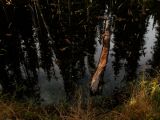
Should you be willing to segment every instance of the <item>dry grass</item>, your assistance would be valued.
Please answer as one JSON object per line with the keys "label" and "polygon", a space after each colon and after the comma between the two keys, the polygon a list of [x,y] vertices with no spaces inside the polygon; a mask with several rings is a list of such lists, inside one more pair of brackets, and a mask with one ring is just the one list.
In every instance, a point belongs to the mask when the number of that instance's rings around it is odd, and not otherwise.
{"label": "dry grass", "polygon": [[33,104],[25,103],[26,104],[12,101],[0,100],[0,120],[53,120],[51,119],[56,120],[58,120],[58,117],[56,116],[59,116],[57,112],[54,108],[50,107],[41,107],[36,105],[35,107]]}
{"label": "dry grass", "polygon": [[99,108],[94,105],[93,98],[89,98],[87,101],[82,98],[82,93],[79,91],[78,91],[75,97],[76,99],[76,101],[72,104],[67,107],[67,109],[61,108],[61,110],[58,110],[60,114],[60,118],[63,120],[100,120],[100,118],[103,112],[103,110]]}
{"label": "dry grass", "polygon": [[109,112],[105,112],[105,107],[102,109],[95,107],[94,102],[92,102],[92,99],[88,100],[87,106],[85,107],[83,107],[82,100],[80,96],[77,102],[77,103],[72,106],[69,107],[69,110],[65,117],[61,117],[65,120],[160,120],[160,87],[158,82],[159,78],[158,76],[157,78],[152,80],[153,81],[146,81],[142,80],[139,84],[131,86],[132,90],[131,93],[131,97],[122,104],[124,105],[120,105],[118,106],[113,110]]}
{"label": "dry grass", "polygon": [[103,110],[98,108],[93,105],[92,98],[88,100],[85,102],[81,95],[81,92],[78,92],[76,96],[75,95],[76,101],[72,103],[67,103],[65,102],[58,105],[50,106],[41,106],[33,105],[31,101],[31,103],[22,103],[14,101],[10,101],[3,99],[0,100],[0,120],[101,120],[104,112]]}
{"label": "dry grass", "polygon": [[115,108],[111,111],[107,113],[107,106],[103,106],[103,108],[95,104],[94,99],[95,98],[91,98],[84,102],[84,100],[81,95],[81,93],[78,93],[76,97],[75,95],[76,101],[72,103],[74,104],[64,103],[60,104],[62,105],[56,106],[45,106],[45,107],[34,105],[31,103],[21,103],[13,101],[9,101],[2,99],[0,101],[0,120],[15,120],[67,120],[160,120],[160,87],[158,82],[159,78],[160,77],[158,77],[150,82],[148,82],[143,80],[140,84],[136,85],[134,85],[131,93],[131,97],[122,104],[124,105],[120,105]]}
{"label": "dry grass", "polygon": [[156,79],[151,82],[144,81],[140,81],[142,82],[137,86],[134,86],[132,93],[131,98],[124,103],[125,104],[119,107],[115,110],[111,111],[106,118],[106,119],[111,120],[160,120],[160,108],[159,104],[160,100],[160,87],[157,79]]}

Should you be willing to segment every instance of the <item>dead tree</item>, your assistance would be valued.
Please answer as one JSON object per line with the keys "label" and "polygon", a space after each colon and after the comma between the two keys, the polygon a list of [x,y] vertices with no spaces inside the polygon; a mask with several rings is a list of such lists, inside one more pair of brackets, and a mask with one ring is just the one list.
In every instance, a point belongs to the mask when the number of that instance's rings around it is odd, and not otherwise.
{"label": "dead tree", "polygon": [[109,20],[105,18],[105,25],[103,33],[101,37],[103,44],[102,42],[103,47],[102,45],[101,55],[100,56],[98,65],[95,72],[94,73],[92,77],[91,82],[90,88],[92,93],[96,93],[97,92],[100,80],[101,77],[103,72],[104,72],[105,69],[108,61],[109,50],[110,46],[110,37],[111,35],[109,25]]}

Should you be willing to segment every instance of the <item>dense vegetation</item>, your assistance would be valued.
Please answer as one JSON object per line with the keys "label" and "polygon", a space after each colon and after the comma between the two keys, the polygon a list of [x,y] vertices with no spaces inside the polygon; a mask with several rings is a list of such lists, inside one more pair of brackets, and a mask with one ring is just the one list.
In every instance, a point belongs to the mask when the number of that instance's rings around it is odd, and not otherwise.
{"label": "dense vegetation", "polygon": [[84,103],[83,99],[81,96],[80,92],[77,93],[77,101],[73,104],[74,103],[71,104],[64,102],[58,105],[46,106],[42,106],[34,105],[31,101],[26,103],[18,102],[13,100],[9,101],[4,97],[0,99],[0,119],[4,120],[5,119],[14,119],[19,120],[17,119],[32,120],[103,120],[151,120],[159,120],[160,118],[160,95],[159,76],[153,79],[152,78],[152,82],[147,80],[142,79],[139,83],[135,85],[130,85],[132,86],[129,91],[130,91],[130,97],[126,99],[123,99],[123,101],[121,104],[114,108],[110,109],[108,107],[109,104],[112,104],[111,99],[109,103],[109,98],[102,97],[96,99],[99,101],[95,101],[95,98],[91,98],[87,100],[88,101]]}
{"label": "dense vegetation", "polygon": [[[71,0],[0,0],[0,93],[0,119],[5,120],[5,119],[46,120],[64,119],[65,120],[99,120],[103,119],[110,120],[145,120],[149,119],[160,120],[160,109],[159,107],[160,99],[159,76],[155,78],[160,68],[160,53],[160,14],[159,7],[160,3],[156,0]],[[125,60],[126,62],[124,66],[126,73],[124,80],[129,86],[119,92],[114,93],[110,98],[102,96],[90,97],[86,100],[83,96],[83,90],[77,93],[77,90],[81,89],[78,84],[83,84],[86,69],[86,65],[88,72],[92,75],[96,68],[94,57],[96,44],[95,39],[96,37],[100,39],[104,28],[103,21],[106,16],[109,16],[111,31],[114,35],[114,39],[111,40],[114,44],[112,56],[116,57],[113,62],[114,75],[114,79],[118,79],[122,65],[121,61]],[[66,96],[66,100],[57,104],[42,106],[43,101],[41,97],[41,91],[39,83],[40,73],[44,73],[47,81],[58,81],[60,77],[57,74],[57,69],[59,70],[63,80]],[[145,40],[144,40],[150,18],[153,18],[153,29],[155,26],[156,32],[156,41],[153,47],[153,54],[152,59],[147,62],[150,68],[145,71],[151,78],[140,79],[141,82],[138,82],[137,69],[139,65],[138,61],[142,55],[145,56]],[[97,23],[99,26],[99,33],[97,33]],[[128,84],[133,83],[133,80],[136,80],[133,86]]]}

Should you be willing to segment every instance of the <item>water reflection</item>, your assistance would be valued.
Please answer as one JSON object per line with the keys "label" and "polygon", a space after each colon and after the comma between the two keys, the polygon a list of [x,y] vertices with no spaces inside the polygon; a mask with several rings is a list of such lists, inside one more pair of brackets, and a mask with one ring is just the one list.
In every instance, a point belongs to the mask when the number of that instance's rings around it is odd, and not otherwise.
{"label": "water reflection", "polygon": [[[158,50],[159,52],[159,27],[156,28],[157,33],[156,37],[157,41],[153,49],[148,48],[154,46],[154,41],[151,40],[156,36],[150,36],[153,31],[151,30],[154,23],[151,14],[154,16],[155,22],[159,25],[159,17],[158,7],[153,9],[153,11],[147,9],[145,4],[139,3],[136,1],[132,2],[128,1],[118,1],[114,2],[111,0],[106,2],[104,1],[86,1],[86,3],[77,1],[70,2],[54,1],[48,1],[38,0],[40,1],[22,2],[15,1],[15,3],[8,5],[0,1],[0,72],[0,85],[3,89],[3,93],[8,93],[17,97],[18,98],[34,98],[39,101],[43,99],[45,103],[53,103],[51,102],[67,98],[69,100],[73,98],[76,90],[81,87],[85,90],[85,95],[89,95],[88,85],[89,81],[95,70],[99,58],[101,47],[100,38],[103,27],[103,20],[96,16],[110,15],[112,23],[112,38],[111,47],[108,64],[105,72],[103,78],[105,82],[103,90],[103,94],[112,94],[115,88],[123,86],[126,81],[135,80],[140,70],[141,65],[145,65],[150,58],[150,63],[153,68],[159,65],[158,59],[159,57]],[[147,53],[154,50],[153,55]],[[149,42],[151,46],[147,46]]]}
{"label": "water reflection", "polygon": [[141,55],[145,55],[144,49],[146,49],[142,46],[144,46],[144,34],[146,33],[146,29],[148,25],[148,19],[144,16],[137,16],[136,21],[132,21],[132,19],[129,20],[129,18],[125,17],[123,22],[119,21],[118,20],[115,24],[114,39],[113,41],[114,43],[113,53],[114,52],[113,56],[115,56],[115,60],[113,61],[113,65],[115,73],[115,77],[119,74],[119,70],[120,70],[122,66],[124,66],[126,71],[127,71],[126,78],[128,80],[132,80],[136,78],[136,72],[138,65],[138,61]]}
{"label": "water reflection", "polygon": [[[2,15],[6,15],[1,18],[5,19],[0,22],[5,25],[1,30],[3,31],[0,37],[1,37],[1,48],[3,48],[6,52],[6,53],[2,55],[0,60],[1,64],[0,66],[1,68],[0,76],[1,80],[1,84],[3,88],[3,92],[6,93],[10,93],[8,94],[14,95],[18,98],[28,97],[30,96],[38,99],[39,93],[35,92],[40,88],[37,87],[38,77],[36,70],[38,67],[37,53],[35,47],[35,42],[32,36],[32,16],[31,18],[32,13],[31,9],[27,6],[12,6],[14,5],[6,6],[5,5],[0,7],[4,9],[3,10]],[[29,94],[32,93],[34,94]]]}
{"label": "water reflection", "polygon": [[[150,66],[148,66],[148,61],[151,57],[151,54],[148,52],[152,52],[151,46],[152,48],[154,44],[154,37],[156,36],[152,35],[152,30],[154,35],[155,30],[155,27],[153,31],[153,25],[154,25],[152,16],[150,16],[150,11],[146,9],[142,8],[145,7],[137,3],[119,2],[121,3],[117,2],[112,4],[114,4],[115,5],[111,5],[111,3],[108,5],[112,15],[115,20],[114,24],[113,25],[114,28],[112,37],[111,48],[108,65],[107,64],[106,70],[104,76],[104,80],[106,84],[104,85],[103,94],[108,95],[110,95],[114,93],[117,88],[119,89],[125,86],[126,82],[129,81],[137,79],[138,75],[146,70],[146,68],[150,68]],[[139,69],[143,66],[141,65],[145,66],[145,69]],[[147,39],[146,36],[150,36]]]}
{"label": "water reflection", "polygon": [[[92,17],[87,16],[82,21],[82,17],[86,15],[86,10],[81,2],[73,4],[72,8],[69,9],[74,13],[68,17],[64,11],[69,8],[57,6],[56,2],[47,3],[41,4],[45,1],[32,2],[31,4],[27,2],[22,2],[15,1],[16,3],[12,5],[1,4],[1,9],[2,13],[1,20],[1,38],[0,45],[3,50],[7,52],[0,56],[0,61],[1,65],[0,74],[1,81],[0,82],[3,88],[3,93],[10,93],[11,95],[15,94],[15,97],[20,98],[33,97],[37,99],[43,98],[44,100],[48,101],[52,99],[52,95],[56,96],[58,89],[54,87],[59,87],[60,95],[64,94],[64,89],[69,100],[72,97],[78,86],[89,79],[88,75],[94,70],[94,56],[95,46],[94,48],[95,41],[94,41],[96,21],[92,21]],[[80,8],[82,11],[77,12]],[[51,92],[50,96],[48,94]]]}
{"label": "water reflection", "polygon": [[160,4],[160,2],[157,2],[155,6],[154,7],[152,15],[153,14],[154,21],[154,25],[156,28],[156,32],[155,37],[156,41],[155,42],[155,46],[153,48],[152,57],[149,61],[149,65],[151,65],[151,69],[148,69],[148,70],[151,74],[152,75],[156,75],[157,73],[159,74],[160,63],[159,60],[160,56],[159,52],[160,48],[160,13],[158,9],[157,9]]}

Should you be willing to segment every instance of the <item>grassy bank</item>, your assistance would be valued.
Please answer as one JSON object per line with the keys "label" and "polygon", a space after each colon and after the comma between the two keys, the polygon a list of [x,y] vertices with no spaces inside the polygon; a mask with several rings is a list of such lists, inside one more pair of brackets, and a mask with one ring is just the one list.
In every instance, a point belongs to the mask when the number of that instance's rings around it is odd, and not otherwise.
{"label": "grassy bank", "polygon": [[32,102],[24,103],[14,101],[10,101],[4,98],[4,97],[0,99],[0,120],[160,120],[160,87],[158,82],[160,77],[155,77],[157,78],[150,80],[152,81],[142,80],[140,83],[132,85],[131,90],[131,95],[127,100],[126,98],[122,104],[117,106],[110,111],[106,109],[108,109],[107,105],[104,104],[103,107],[97,104],[102,104],[102,98],[99,102],[101,103],[96,104],[96,102],[93,102],[93,98],[89,99],[86,103],[85,106],[82,102],[82,100],[81,95],[78,95],[77,100],[78,101],[73,104],[63,103],[59,105],[49,106],[38,106],[33,104]]}
{"label": "grassy bank", "polygon": [[109,120],[160,120],[160,90],[159,81],[160,77],[157,77],[157,78],[150,80],[152,81],[147,81],[143,80],[138,84],[133,86],[133,89],[131,93],[131,97],[127,100],[125,101],[123,105],[117,107],[109,113],[107,115],[106,119]]}

